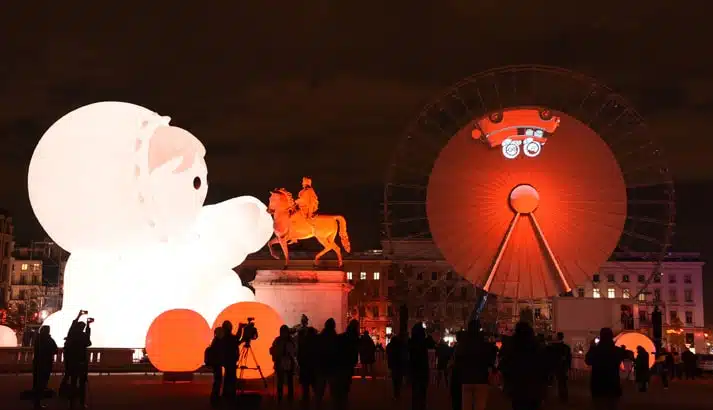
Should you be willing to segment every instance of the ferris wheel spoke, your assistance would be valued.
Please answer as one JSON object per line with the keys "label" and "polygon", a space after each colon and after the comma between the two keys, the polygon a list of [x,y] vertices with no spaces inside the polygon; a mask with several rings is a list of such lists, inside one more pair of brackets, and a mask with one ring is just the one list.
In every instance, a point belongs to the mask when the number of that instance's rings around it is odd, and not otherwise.
{"label": "ferris wheel spoke", "polygon": [[510,240],[513,231],[521,215],[520,213],[515,213],[510,223],[503,239],[498,249],[494,259],[489,270],[487,278],[483,288],[484,292],[489,292],[491,286],[496,273],[501,262],[504,253]]}
{"label": "ferris wheel spoke", "polygon": [[534,213],[529,213],[530,217],[538,235],[543,244],[552,264],[553,264],[561,282],[564,293],[571,292],[572,289],[567,280],[561,268],[559,263],[552,250],[540,226]]}

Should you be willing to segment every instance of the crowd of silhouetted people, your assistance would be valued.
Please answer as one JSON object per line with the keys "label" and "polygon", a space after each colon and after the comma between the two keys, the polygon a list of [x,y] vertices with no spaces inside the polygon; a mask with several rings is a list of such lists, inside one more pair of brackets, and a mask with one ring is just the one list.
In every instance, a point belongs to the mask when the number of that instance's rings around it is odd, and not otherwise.
{"label": "crowd of silhouetted people", "polygon": [[[295,401],[295,378],[299,383],[303,407],[347,409],[353,378],[374,379],[377,352],[385,352],[394,398],[401,399],[404,386],[410,387],[412,410],[425,410],[431,381],[448,386],[453,410],[485,410],[492,388],[500,388],[510,400],[513,410],[537,410],[542,409],[552,386],[559,401],[566,403],[569,399],[568,380],[572,364],[572,352],[560,332],[549,344],[526,321],[518,322],[511,336],[503,336],[500,346],[484,333],[478,320],[471,321],[466,329],[456,333],[454,343],[436,342],[419,322],[408,333],[403,332],[392,337],[386,347],[375,343],[367,331],[360,334],[359,321],[351,320],[344,332],[338,333],[335,320],[330,318],[319,332],[309,325],[308,318],[303,315],[301,323],[293,328],[283,325],[269,350],[275,372],[276,398],[279,403]],[[687,349],[680,354],[663,349],[653,356],[654,366],[649,366],[653,355],[638,345],[635,355],[624,346],[616,346],[612,329],[602,328],[597,339],[592,340],[583,360],[591,368],[590,391],[595,408],[616,409],[622,395],[622,380],[634,381],[639,392],[647,392],[652,375],[656,374],[666,389],[671,378],[696,378],[696,356]],[[215,407],[235,403],[243,360],[251,341],[258,338],[250,317],[247,324],[241,324],[235,331],[229,320],[215,330],[212,342],[205,350],[205,363],[214,371],[210,402]],[[91,339],[90,318],[84,323],[79,320],[86,312],[81,310],[64,340],[64,374],[59,386],[59,395],[68,400],[70,409],[77,405],[86,407],[88,387],[87,380]],[[27,392],[37,408],[43,408],[42,400],[48,396],[48,385],[58,347],[50,335],[49,327],[43,325],[34,341],[33,376],[32,390]],[[254,363],[244,368],[259,370],[259,363]],[[430,350],[435,352],[435,366],[431,365]],[[362,374],[354,374],[359,362]]]}

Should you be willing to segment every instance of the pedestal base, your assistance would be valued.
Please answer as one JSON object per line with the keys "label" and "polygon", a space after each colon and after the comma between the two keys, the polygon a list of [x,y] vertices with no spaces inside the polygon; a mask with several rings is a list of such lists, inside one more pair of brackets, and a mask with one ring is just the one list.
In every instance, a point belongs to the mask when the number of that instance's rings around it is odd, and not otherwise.
{"label": "pedestal base", "polygon": [[163,382],[192,382],[194,378],[194,372],[164,372],[162,378]]}
{"label": "pedestal base", "polygon": [[256,300],[271,306],[279,313],[287,325],[291,327],[300,323],[301,315],[305,314],[310,320],[310,325],[318,330],[322,329],[326,320],[332,317],[335,321],[338,333],[346,328],[346,318],[348,310],[348,294],[353,286],[346,282],[346,276],[343,271],[331,270],[327,271],[315,270],[258,270],[255,279],[252,284],[255,290]]}

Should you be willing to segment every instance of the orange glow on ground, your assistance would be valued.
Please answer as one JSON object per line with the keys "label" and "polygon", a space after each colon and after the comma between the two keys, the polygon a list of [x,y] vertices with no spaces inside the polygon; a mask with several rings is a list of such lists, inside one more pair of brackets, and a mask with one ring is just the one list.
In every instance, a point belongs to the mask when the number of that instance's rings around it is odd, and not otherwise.
{"label": "orange glow on ground", "polygon": [[[486,285],[492,266],[496,268],[488,291],[501,296],[524,299],[553,297],[564,291],[559,269],[570,288],[587,282],[609,257],[617,244],[623,231],[627,209],[626,185],[619,165],[608,145],[590,128],[575,118],[559,112],[552,112],[562,120],[538,156],[506,159],[500,149],[471,138],[472,126],[467,126],[455,134],[442,150],[435,162],[428,183],[426,208],[428,221],[434,241],[445,258],[456,270],[478,287]],[[515,216],[514,207],[532,213],[520,217],[512,230],[509,242],[500,255],[500,248]],[[551,261],[550,250],[557,261],[557,266]],[[546,246],[540,238],[538,231],[546,238]],[[535,190],[516,188],[529,186]],[[535,216],[538,228],[530,215]]]}
{"label": "orange glow on ground", "polygon": [[[265,377],[274,373],[272,358],[268,350],[279,333],[279,328],[285,323],[277,312],[270,306],[259,302],[239,302],[228,307],[219,314],[213,325],[213,329],[221,326],[224,321],[228,320],[233,324],[234,332],[237,330],[240,323],[247,323],[247,317],[255,317],[255,325],[258,331],[258,339],[251,342],[252,349]],[[245,370],[243,374],[243,378],[248,379],[259,379],[261,375],[255,370]],[[255,367],[252,357],[249,357],[247,367]]]}
{"label": "orange glow on ground", "polygon": [[618,346],[626,346],[627,351],[633,352],[635,358],[637,354],[636,350],[637,346],[642,346],[649,354],[649,366],[652,367],[655,362],[655,356],[650,353],[655,353],[655,346],[652,340],[646,335],[636,332],[620,333],[615,339],[615,344]]}
{"label": "orange glow on ground", "polygon": [[146,337],[146,351],[151,363],[160,371],[169,372],[191,372],[197,370],[203,365],[205,348],[211,343],[211,330],[205,319],[199,313],[186,309],[175,309],[164,312],[152,322]]}

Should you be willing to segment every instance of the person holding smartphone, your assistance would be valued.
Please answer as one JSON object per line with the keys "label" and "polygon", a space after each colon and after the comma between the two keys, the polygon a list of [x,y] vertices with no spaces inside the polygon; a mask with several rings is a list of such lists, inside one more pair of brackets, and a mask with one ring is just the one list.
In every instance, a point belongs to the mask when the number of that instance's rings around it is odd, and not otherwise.
{"label": "person holding smartphone", "polygon": [[73,409],[78,398],[80,407],[84,408],[86,400],[86,386],[88,374],[89,356],[88,348],[92,345],[91,340],[91,330],[90,326],[94,318],[87,318],[86,323],[79,321],[82,316],[88,313],[86,310],[81,310],[72,324],[65,340],[64,349],[65,371],[65,379],[68,379],[68,396],[70,403],[70,409]]}

